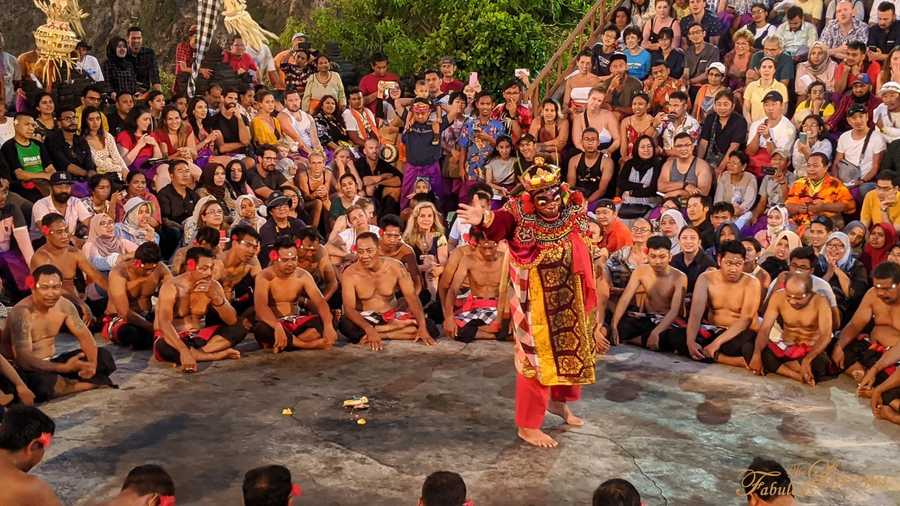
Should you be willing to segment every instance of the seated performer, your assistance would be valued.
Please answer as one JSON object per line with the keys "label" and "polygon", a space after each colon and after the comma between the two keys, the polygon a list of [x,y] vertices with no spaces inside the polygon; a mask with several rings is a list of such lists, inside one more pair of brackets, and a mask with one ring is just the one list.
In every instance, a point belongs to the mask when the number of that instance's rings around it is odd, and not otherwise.
{"label": "seated performer", "polygon": [[422,288],[422,276],[418,268],[416,256],[414,250],[402,240],[403,227],[400,219],[397,215],[389,214],[384,216],[379,220],[379,225],[382,231],[381,238],[379,245],[379,252],[382,256],[395,259],[401,261],[406,267],[410,274],[414,284],[416,293],[420,293]]}
{"label": "seated performer", "polygon": [[154,337],[152,297],[157,296],[164,281],[172,276],[169,270],[161,261],[161,251],[158,245],[152,242],[145,242],[139,246],[135,252],[133,261],[121,263],[112,269],[109,276],[109,301],[103,321],[102,333],[105,339],[117,344],[138,350],[151,349]]}
{"label": "seated performer", "polygon": [[57,506],[62,504],[48,484],[36,476],[27,473],[40,463],[51,444],[55,429],[55,423],[45,414],[35,407],[16,406],[5,412],[0,427],[0,484],[0,505],[26,505]]}
{"label": "seated performer", "polygon": [[[227,298],[220,283],[212,278],[215,262],[212,252],[204,248],[196,247],[189,250],[186,255],[186,273],[166,279],[161,288],[156,311],[154,353],[157,360],[180,364],[184,373],[197,372],[197,361],[212,361],[240,358],[240,352],[233,347],[245,338],[246,330],[238,324],[237,313]],[[210,307],[218,314],[224,325],[207,326],[205,320]]]}
{"label": "seated performer", "polygon": [[178,275],[184,272],[185,255],[187,251],[193,247],[203,247],[208,249],[218,256],[220,252],[219,245],[221,240],[220,231],[214,228],[207,226],[200,226],[197,231],[193,241],[190,245],[182,247],[176,250],[171,259],[171,271],[173,275]]}
{"label": "seated performer", "polygon": [[[256,320],[253,330],[254,336],[263,349],[271,348],[276,353],[298,349],[329,349],[335,342],[337,338],[329,308],[313,278],[307,271],[298,267],[298,243],[287,238],[279,238],[270,252],[269,266],[256,276],[254,296],[254,305]],[[313,309],[318,315],[309,314],[308,309]]]}
{"label": "seated performer", "polygon": [[[344,312],[339,324],[341,333],[354,343],[366,344],[373,350],[383,350],[382,339],[421,340],[427,345],[434,345],[439,330],[427,320],[410,276],[403,264],[393,259],[378,255],[379,236],[371,232],[361,232],[356,239],[357,260],[343,272],[341,286]],[[399,290],[402,294],[409,312],[399,310],[395,295]]]}
{"label": "seated performer", "polygon": [[[34,270],[32,294],[15,305],[9,314],[6,327],[0,340],[0,352],[14,364],[25,383],[34,394],[38,402],[104,386],[114,386],[109,376],[116,370],[114,359],[107,350],[97,347],[93,337],[73,304],[63,296],[63,275],[55,265],[42,265]],[[57,336],[65,329],[78,340],[81,348],[55,356]]]}
{"label": "seated performer", "polygon": [[[230,302],[240,318],[245,318],[247,313],[254,305],[253,289],[254,285],[254,279],[261,270],[260,262],[256,256],[260,247],[260,236],[254,228],[247,225],[237,225],[230,231],[230,240],[225,250],[218,255],[216,278],[221,284],[226,297]],[[216,320],[208,323],[221,323]]]}
{"label": "seated performer", "polygon": [[[670,265],[671,253],[671,242],[667,237],[654,236],[647,239],[648,257],[648,264],[640,265],[631,275],[623,293],[620,297],[613,316],[611,329],[614,343],[621,341],[642,346],[652,350],[676,351],[668,348],[671,339],[661,339],[662,335],[676,330],[671,328],[682,309],[687,283],[687,275]],[[627,311],[633,300],[638,311]],[[643,294],[643,304],[639,303],[636,297],[638,293]]]}
{"label": "seated performer", "polygon": [[339,309],[341,304],[337,274],[330,260],[325,247],[321,244],[319,236],[315,229],[311,227],[306,227],[299,232],[296,239],[300,241],[298,256],[298,264],[300,268],[306,271],[311,275],[323,297],[332,309]]}
{"label": "seated performer", "polygon": [[102,504],[102,506],[163,506],[176,504],[175,485],[171,476],[161,466],[153,464],[134,467],[126,477],[119,494],[109,501]]}
{"label": "seated performer", "polygon": [[718,270],[711,270],[699,275],[692,296],[692,303],[687,326],[685,343],[677,342],[675,348],[681,353],[689,354],[695,360],[713,361],[733,366],[746,367],[751,358],[756,334],[751,329],[760,306],[760,287],[756,278],[743,272],[746,251],[739,241],[727,241],[720,246],[718,253]]}
{"label": "seated performer", "polygon": [[[464,255],[461,259],[448,291],[442,301],[444,316],[444,329],[449,337],[465,342],[470,342],[475,339],[494,339],[503,331],[504,327],[498,309],[498,302],[501,292],[501,284],[503,256],[498,250],[497,242],[485,238],[483,229],[472,229],[469,235],[469,240],[472,250],[470,255]],[[469,292],[460,307],[455,307],[460,288],[464,280],[468,280]]]}
{"label": "seated performer", "polygon": [[[784,289],[776,291],[771,297],[762,323],[757,334],[755,348],[749,367],[756,374],[775,373],[814,386],[818,382],[833,377],[833,365],[825,351],[831,340],[832,331],[830,307],[826,299],[813,291],[812,280],[809,274],[789,273],[786,278]],[[777,342],[770,341],[770,333],[776,321],[780,321],[782,329],[782,340]]]}
{"label": "seated performer", "polygon": [[243,502],[244,506],[265,506],[278,505],[293,506],[296,497],[300,496],[302,491],[300,485],[292,483],[291,473],[286,467],[279,465],[269,465],[252,469],[245,474],[242,486]]}
{"label": "seated performer", "polygon": [[763,305],[763,313],[765,309],[765,305],[775,290],[784,288],[786,276],[790,273],[798,273],[810,275],[814,292],[824,297],[828,303],[831,309],[833,329],[840,328],[840,314],[834,292],[830,284],[823,279],[811,274],[816,263],[817,256],[813,248],[808,246],[801,246],[790,251],[789,258],[788,271],[781,272],[769,286]]}
{"label": "seated performer", "polygon": [[108,290],[107,278],[101,274],[86,257],[81,249],[71,245],[69,232],[64,217],[56,212],[44,216],[41,221],[41,230],[47,241],[45,245],[39,248],[32,257],[30,267],[32,271],[43,265],[53,265],[58,267],[62,274],[64,296],[79,307],[85,320],[90,320],[91,312],[80,296],[75,284],[76,275],[79,270],[86,276],[86,283],[94,282],[104,290]]}

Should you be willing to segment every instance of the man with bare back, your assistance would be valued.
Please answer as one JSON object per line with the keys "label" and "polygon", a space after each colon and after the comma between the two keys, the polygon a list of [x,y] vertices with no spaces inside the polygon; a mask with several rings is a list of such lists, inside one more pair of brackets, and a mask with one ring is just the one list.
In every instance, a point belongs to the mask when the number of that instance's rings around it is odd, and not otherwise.
{"label": "man with bare back", "polygon": [[325,248],[321,243],[317,231],[311,227],[306,227],[297,234],[296,239],[300,241],[298,252],[298,266],[310,274],[322,296],[332,309],[341,309],[341,300],[337,275]]}
{"label": "man with bare back", "polygon": [[[463,342],[470,342],[476,339],[494,339],[504,334],[504,325],[498,312],[501,289],[503,254],[499,252],[497,242],[485,238],[483,229],[473,228],[469,233],[471,254],[462,256],[449,288],[442,302],[444,317],[444,329],[448,336]],[[468,281],[469,293],[460,307],[454,307],[463,281]]]}
{"label": "man with bare back", "polygon": [[139,246],[135,252],[133,261],[120,263],[111,270],[109,276],[109,300],[103,320],[102,334],[105,339],[121,346],[131,347],[136,350],[151,349],[154,338],[152,297],[157,296],[163,281],[172,276],[169,270],[161,261],[161,251],[158,245],[152,242],[145,242]]}
{"label": "man with bare back", "polygon": [[[341,332],[350,342],[368,345],[372,350],[383,350],[382,339],[423,341],[426,345],[434,345],[439,330],[427,320],[410,276],[403,264],[396,260],[381,256],[378,251],[379,237],[371,232],[361,232],[356,239],[357,260],[344,271],[341,284],[344,314],[339,324]],[[410,312],[399,311],[395,295],[400,290]]]}
{"label": "man with bare back", "polygon": [[102,290],[108,290],[107,279],[92,264],[80,249],[73,246],[70,241],[71,237],[68,230],[65,219],[62,215],[55,213],[44,215],[41,221],[41,230],[47,242],[35,252],[29,265],[32,271],[43,265],[53,265],[58,267],[62,274],[62,280],[65,297],[78,306],[86,320],[93,314],[81,298],[75,284],[75,278],[79,270],[84,274],[88,283],[95,282]]}
{"label": "man with bare back", "polygon": [[[670,265],[671,255],[671,240],[662,236],[654,236],[647,240],[648,256],[648,264],[640,265],[631,275],[623,293],[620,297],[613,315],[611,328],[614,342],[624,342],[641,346],[652,350],[675,351],[671,345],[679,339],[669,337],[673,332],[683,334],[683,329],[672,328],[681,312],[687,284],[687,275]],[[643,295],[643,304],[639,304],[635,296],[639,293]],[[628,311],[629,306],[635,306],[638,311]]]}
{"label": "man with bare back", "polygon": [[721,363],[738,367],[747,367],[753,353],[756,334],[751,328],[756,318],[760,303],[760,285],[756,278],[743,272],[746,250],[740,242],[730,241],[723,243],[718,254],[718,270],[710,270],[699,276],[694,289],[686,333],[686,341],[677,343],[676,349],[696,360]]}
{"label": "man with bare back", "polygon": [[[830,306],[824,297],[814,292],[811,278],[809,274],[791,273],[786,276],[784,289],[774,293],[770,300],[762,323],[757,334],[755,348],[748,367],[756,374],[775,373],[812,386],[821,381],[834,377],[834,367],[825,350],[831,342],[832,326]],[[776,321],[780,321],[782,329],[782,340],[778,342],[770,341],[770,333]]]}
{"label": "man with bare back", "polygon": [[15,406],[6,412],[0,425],[0,484],[0,504],[9,505],[61,506],[62,503],[49,485],[38,477],[28,472],[39,464],[50,447],[55,430],[55,423],[45,414],[35,407]]}
{"label": "man with bare back", "polygon": [[[22,379],[35,396],[38,402],[104,386],[114,386],[109,376],[117,369],[113,357],[107,350],[97,347],[93,337],[73,304],[64,297],[63,275],[55,265],[42,265],[34,270],[32,294],[16,304],[9,314],[7,324],[0,341],[0,352],[13,363]],[[80,349],[56,355],[56,337],[66,330],[77,339]]]}
{"label": "man with bare back", "polygon": [[[254,306],[253,288],[255,283],[254,279],[261,270],[261,266],[257,256],[260,246],[260,236],[254,228],[246,225],[237,225],[230,231],[230,239],[225,250],[218,255],[216,278],[221,284],[226,297],[237,313],[239,318],[245,318],[247,314]],[[222,323],[216,320],[208,323]]]}
{"label": "man with bare back", "polygon": [[[197,372],[197,361],[214,361],[240,358],[240,352],[233,348],[245,337],[246,330],[238,324],[238,314],[229,302],[220,283],[212,278],[215,262],[212,251],[201,247],[193,247],[186,254],[186,273],[166,279],[161,288],[156,311],[154,353],[157,360],[179,364],[185,373]],[[210,308],[216,312],[225,325],[207,325],[206,316]]]}
{"label": "man with bare back", "polygon": [[[297,243],[283,236],[277,240],[270,254],[270,264],[256,278],[254,297],[256,322],[253,328],[254,336],[263,349],[271,348],[275,353],[300,349],[329,349],[335,342],[337,338],[329,308],[311,275],[305,270],[298,267],[298,252]],[[312,308],[318,315],[307,313]],[[308,300],[308,308],[300,299]]]}

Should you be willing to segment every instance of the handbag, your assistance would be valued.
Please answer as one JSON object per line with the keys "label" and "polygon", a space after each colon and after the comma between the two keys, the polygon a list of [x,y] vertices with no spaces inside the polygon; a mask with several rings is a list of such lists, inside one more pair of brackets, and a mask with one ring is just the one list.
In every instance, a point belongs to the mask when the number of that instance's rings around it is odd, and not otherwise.
{"label": "handbag", "polygon": [[869,141],[874,130],[870,129],[865,138],[863,145],[857,164],[850,163],[845,157],[837,165],[838,178],[846,184],[854,181],[858,181],[862,178],[861,165],[866,152]]}

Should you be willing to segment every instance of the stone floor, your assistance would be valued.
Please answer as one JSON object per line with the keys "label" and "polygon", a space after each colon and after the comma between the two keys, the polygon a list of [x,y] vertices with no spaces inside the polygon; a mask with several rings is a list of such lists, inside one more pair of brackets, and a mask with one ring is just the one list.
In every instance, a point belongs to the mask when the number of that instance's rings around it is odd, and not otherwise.
{"label": "stone floor", "polygon": [[[111,496],[131,467],[148,462],[162,463],[176,479],[179,505],[239,505],[242,474],[255,465],[285,463],[305,490],[302,505],[414,505],[424,476],[443,468],[461,472],[477,505],[586,505],[598,483],[612,477],[626,477],[641,491],[646,505],[706,505],[747,504],[735,494],[739,474],[754,455],[769,455],[792,468],[801,505],[891,505],[900,503],[897,457],[900,446],[900,427],[872,419],[867,404],[856,398],[851,381],[845,377],[811,389],[773,376],[764,381],[742,370],[699,364],[630,347],[618,347],[598,367],[598,384],[587,388],[576,410],[589,422],[582,429],[564,430],[553,416],[545,424],[561,444],[557,450],[535,450],[517,441],[512,425],[514,382],[509,343],[486,342],[467,345],[444,341],[432,349],[407,343],[391,343],[379,354],[348,345],[329,352],[301,352],[276,356],[245,346],[248,352],[242,360],[204,366],[192,377],[146,359],[148,354],[117,351],[119,390],[94,391],[50,403],[43,408],[57,421],[57,433],[48,457],[34,472],[50,482],[66,504],[85,504]],[[353,395],[367,395],[373,404],[362,427],[340,405]],[[286,406],[294,409],[293,417],[281,415]]]}

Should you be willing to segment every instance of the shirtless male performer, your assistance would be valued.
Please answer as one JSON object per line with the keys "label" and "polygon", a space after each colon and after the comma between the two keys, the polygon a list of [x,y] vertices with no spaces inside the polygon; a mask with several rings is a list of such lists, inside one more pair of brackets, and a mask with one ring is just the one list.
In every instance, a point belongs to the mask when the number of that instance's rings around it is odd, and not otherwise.
{"label": "shirtless male performer", "polygon": [[420,293],[422,288],[422,275],[418,268],[417,262],[414,250],[402,240],[403,227],[401,219],[397,215],[387,214],[380,219],[379,224],[382,232],[379,244],[379,252],[382,256],[395,259],[402,262],[405,266],[410,274],[414,284],[416,293]]}
{"label": "shirtless male performer", "polygon": [[756,333],[752,329],[760,304],[760,285],[756,278],[743,272],[746,252],[742,244],[736,241],[728,241],[721,245],[718,255],[718,270],[710,270],[699,276],[694,289],[686,333],[686,343],[677,343],[676,347],[682,354],[685,350],[695,360],[713,361],[738,367],[747,367],[753,351]]}
{"label": "shirtless male performer", "polygon": [[[611,328],[614,343],[621,339],[628,343],[642,346],[652,350],[672,351],[670,339],[660,339],[664,335],[668,336],[672,326],[682,311],[687,282],[687,275],[670,265],[671,255],[671,240],[665,237],[655,236],[647,240],[648,264],[640,265],[631,275],[614,311]],[[639,307],[635,296],[640,293],[643,297],[643,303]],[[627,311],[633,300],[638,311]]]}
{"label": "shirtless male performer", "polygon": [[[186,273],[166,279],[161,288],[156,311],[154,353],[157,360],[180,364],[183,372],[189,373],[197,371],[197,362],[240,358],[240,352],[232,348],[245,337],[246,330],[238,324],[238,314],[229,302],[220,283],[213,278],[214,256],[210,250],[195,246],[186,253]],[[211,306],[225,324],[207,326],[205,319]]]}
{"label": "shirtless male performer", "polygon": [[340,309],[341,303],[337,275],[325,248],[321,243],[317,231],[311,227],[306,227],[297,234],[296,239],[300,241],[298,256],[298,266],[311,275],[323,297],[332,309]]}
{"label": "shirtless male performer", "polygon": [[[426,345],[434,345],[439,330],[427,321],[421,304],[408,271],[399,261],[378,255],[379,236],[371,232],[362,232],[356,238],[357,260],[344,271],[341,284],[344,313],[339,324],[341,332],[352,343],[366,344],[373,350],[383,350],[382,339],[423,341]],[[410,312],[399,311],[395,295],[400,290]]]}
{"label": "shirtless male performer", "polygon": [[153,464],[147,464],[133,468],[126,477],[118,495],[99,506],[155,506],[172,505],[176,503],[174,479],[161,466]]}
{"label": "shirtless male performer", "polygon": [[62,506],[61,502],[48,484],[36,476],[28,474],[30,470],[39,464],[52,443],[52,438],[55,431],[55,424],[48,416],[36,408],[24,406],[15,406],[7,410],[0,425],[0,484],[0,504],[9,505]]}
{"label": "shirtless male performer", "polygon": [[[471,254],[462,256],[448,291],[442,301],[444,320],[444,329],[448,336],[463,342],[470,342],[475,339],[495,339],[504,328],[498,311],[501,287],[503,256],[498,250],[497,242],[485,238],[483,229],[472,229],[469,234],[470,240]],[[469,291],[468,296],[459,308],[454,307],[457,300],[457,296],[464,280],[468,281]]]}
{"label": "shirtless male performer", "polygon": [[32,271],[42,265],[54,265],[58,267],[62,274],[64,294],[71,302],[78,304],[84,318],[88,320],[92,315],[91,311],[81,298],[75,285],[75,278],[79,270],[85,275],[87,282],[95,282],[102,290],[108,290],[107,279],[94,267],[81,250],[70,243],[71,238],[64,217],[56,212],[44,216],[41,221],[41,230],[47,241],[44,245],[37,250],[32,257],[30,267]]}
{"label": "shirtless male performer", "polygon": [[[0,343],[0,352],[13,363],[22,379],[40,403],[53,398],[106,386],[114,386],[109,376],[117,369],[112,355],[105,349],[97,347],[93,337],[73,304],[64,297],[62,273],[55,265],[43,265],[34,270],[32,294],[15,305],[10,312]],[[81,348],[55,356],[57,336],[66,330],[78,340]]]}
{"label": "shirtless male performer", "polygon": [[109,276],[109,300],[103,322],[102,333],[105,338],[113,343],[139,350],[151,349],[154,338],[152,297],[157,296],[164,281],[172,275],[161,259],[161,250],[155,242],[144,242],[134,253],[134,261],[120,263],[111,270]]}
{"label": "shirtless male performer", "polygon": [[[833,366],[825,350],[831,341],[832,331],[831,311],[826,299],[813,291],[811,276],[805,274],[791,273],[786,276],[784,289],[775,292],[770,300],[762,323],[757,334],[755,348],[748,368],[756,374],[775,373],[812,386],[825,379],[832,377]],[[770,333],[776,321],[780,321],[782,329],[782,341],[777,343],[770,340]]]}
{"label": "shirtless male performer", "polygon": [[234,308],[240,318],[244,317],[248,310],[254,307],[254,298],[253,293],[254,279],[261,270],[261,266],[257,256],[260,246],[260,236],[254,228],[246,225],[236,225],[230,232],[230,239],[226,249],[218,255],[216,278],[221,284],[226,297]]}
{"label": "shirtless male performer", "polygon": [[[269,266],[257,275],[254,293],[254,303],[256,322],[253,328],[254,337],[263,349],[270,348],[276,353],[298,349],[329,349],[335,342],[337,338],[329,308],[313,278],[307,271],[298,267],[298,244],[286,237],[278,238],[270,253]],[[306,298],[319,317],[307,313],[308,307],[302,307],[301,298]]]}

